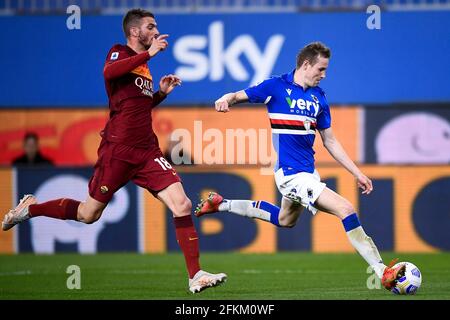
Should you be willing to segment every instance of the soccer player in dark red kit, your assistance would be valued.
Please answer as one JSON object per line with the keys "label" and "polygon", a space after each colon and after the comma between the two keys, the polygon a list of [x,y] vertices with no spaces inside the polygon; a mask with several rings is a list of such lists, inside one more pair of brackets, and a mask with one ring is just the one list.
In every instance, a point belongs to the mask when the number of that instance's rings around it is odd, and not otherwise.
{"label": "soccer player in dark red kit", "polygon": [[175,75],[166,75],[160,79],[158,91],[154,92],[152,77],[147,63],[168,47],[167,34],[159,34],[154,16],[151,12],[140,9],[129,10],[123,20],[123,28],[127,41],[126,45],[115,44],[108,53],[104,68],[105,85],[109,100],[110,116],[105,128],[101,133],[102,138],[98,151],[98,159],[89,183],[89,195],[85,202],[64,198],[38,204],[34,195],[25,195],[16,207],[6,214],[2,224],[3,230],[8,230],[17,224],[33,217],[44,216],[65,220],[75,220],[89,224],[97,221],[115,192],[131,180],[136,184],[150,191],[154,196],[167,205],[173,214],[177,240],[184,254],[189,276],[189,290],[194,293],[219,284],[226,280],[226,274],[211,274],[200,269],[198,237],[191,218],[191,201],[187,198],[179,177],[176,172],[164,157],[159,147],[158,140],[152,128],[151,110],[164,100],[175,87],[181,84],[181,80]]}

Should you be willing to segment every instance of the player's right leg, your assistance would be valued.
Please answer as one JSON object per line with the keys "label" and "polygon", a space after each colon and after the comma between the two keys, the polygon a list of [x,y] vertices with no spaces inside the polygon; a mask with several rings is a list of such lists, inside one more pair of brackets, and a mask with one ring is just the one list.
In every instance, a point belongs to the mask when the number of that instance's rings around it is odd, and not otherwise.
{"label": "player's right leg", "polygon": [[301,204],[283,196],[282,201],[279,217],[278,216],[279,224],[280,226],[285,227],[291,228],[295,226],[301,213],[303,212],[304,208]]}
{"label": "player's right leg", "polygon": [[99,220],[105,208],[106,208],[107,204],[99,201],[95,199],[90,196],[88,196],[85,202],[81,202],[78,208],[77,221],[79,221],[88,224],[94,223],[95,221]]}
{"label": "player's right leg", "polygon": [[30,218],[29,210],[29,206],[37,202],[35,196],[30,194],[27,194],[20,200],[18,205],[14,208],[9,211],[4,217],[2,224],[2,231],[6,231],[10,229],[17,224],[27,220]]}
{"label": "player's right leg", "polygon": [[405,266],[401,265],[394,269],[392,267],[394,263],[392,261],[387,267],[383,262],[378,250],[372,239],[367,235],[362,227],[353,207],[350,202],[332,190],[325,188],[320,195],[314,204],[319,210],[335,215],[341,219],[345,230],[349,240],[353,246],[373,269],[377,275],[382,281],[383,286],[389,290],[394,287],[397,280],[404,274]]}
{"label": "player's right leg", "polygon": [[102,141],[99,150],[99,158],[96,163],[94,173],[89,182],[89,195],[86,201],[82,202],[72,199],[66,198],[62,198],[38,204],[36,198],[32,195],[25,196],[17,207],[11,210],[5,217],[2,224],[3,230],[7,230],[19,223],[38,216],[44,216],[57,219],[66,220],[73,220],[89,224],[93,223],[99,219],[103,211],[117,190],[128,182],[136,169],[127,161],[119,160],[122,155],[129,156],[129,147],[110,143]]}
{"label": "player's right leg", "polygon": [[34,217],[43,216],[64,220],[73,220],[88,223],[93,223],[99,219],[106,205],[88,196],[88,199],[84,202],[79,202],[79,201],[67,198],[62,198],[38,204],[37,203],[37,199],[32,195],[25,195],[16,207],[8,212],[5,216],[2,223],[2,229],[5,231],[10,229],[15,225]]}

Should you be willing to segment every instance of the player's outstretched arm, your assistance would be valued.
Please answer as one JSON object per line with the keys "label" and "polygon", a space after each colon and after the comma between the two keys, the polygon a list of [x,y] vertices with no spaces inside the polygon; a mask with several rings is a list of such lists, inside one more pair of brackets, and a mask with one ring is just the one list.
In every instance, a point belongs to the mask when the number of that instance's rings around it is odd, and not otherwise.
{"label": "player's outstretched arm", "polygon": [[226,112],[230,111],[229,109],[232,105],[241,103],[246,102],[249,100],[247,95],[244,90],[239,91],[231,93],[228,93],[222,96],[222,97],[215,101],[215,107],[216,111],[221,112]]}
{"label": "player's outstretched arm", "polygon": [[122,52],[114,52],[110,55],[117,54],[113,59],[112,55],[106,63],[104,67],[103,73],[106,80],[111,80],[122,76],[128,73],[137,67],[145,63],[150,59],[154,57],[157,53],[166,49],[168,45],[168,43],[166,39],[169,35],[166,34],[162,35],[158,35],[158,37],[153,40],[151,45],[147,52],[145,51],[133,56],[125,58],[121,58],[127,55]]}
{"label": "player's outstretched arm", "polygon": [[322,139],[323,145],[332,156],[338,162],[352,174],[356,178],[358,183],[358,187],[362,189],[364,194],[369,194],[373,189],[372,181],[368,177],[364,175],[350,158],[347,154],[344,149],[340,143],[336,138],[331,128],[331,127],[319,131]]}
{"label": "player's outstretched arm", "polygon": [[140,53],[140,54],[129,57],[122,59],[123,54],[122,52],[118,54],[118,60],[111,60],[106,62],[104,68],[103,73],[106,80],[111,80],[122,76],[128,73],[137,67],[148,61],[149,57],[147,52]]}

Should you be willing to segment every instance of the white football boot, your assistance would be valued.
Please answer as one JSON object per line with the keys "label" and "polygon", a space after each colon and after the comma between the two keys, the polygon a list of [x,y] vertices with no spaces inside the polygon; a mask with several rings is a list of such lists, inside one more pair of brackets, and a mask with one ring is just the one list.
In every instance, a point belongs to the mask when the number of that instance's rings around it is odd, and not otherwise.
{"label": "white football boot", "polygon": [[193,293],[197,293],[207,288],[217,286],[226,281],[227,277],[227,275],[223,273],[216,274],[212,274],[202,270],[199,270],[192,279],[189,279],[189,290]]}
{"label": "white football boot", "polygon": [[17,224],[29,219],[30,217],[28,209],[30,205],[37,203],[36,196],[28,194],[22,198],[17,206],[13,209],[8,212],[5,216],[2,223],[2,227],[3,231],[9,230],[10,229]]}

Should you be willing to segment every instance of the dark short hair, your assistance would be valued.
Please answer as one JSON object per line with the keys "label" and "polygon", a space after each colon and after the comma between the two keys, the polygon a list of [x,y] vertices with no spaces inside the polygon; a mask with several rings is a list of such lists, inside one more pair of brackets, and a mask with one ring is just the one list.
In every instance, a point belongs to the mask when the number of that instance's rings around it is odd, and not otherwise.
{"label": "dark short hair", "polygon": [[37,143],[39,140],[39,135],[38,137],[37,133],[33,132],[26,132],[23,139],[24,144],[27,140],[32,139],[36,141]]}
{"label": "dark short hair", "polygon": [[130,29],[131,27],[135,27],[139,25],[141,19],[145,17],[149,17],[154,18],[154,14],[152,12],[142,9],[130,9],[125,15],[123,19],[123,30],[126,37],[130,37]]}
{"label": "dark short hair", "polygon": [[298,70],[307,59],[309,61],[311,65],[313,65],[317,62],[318,56],[320,56],[324,58],[330,58],[331,56],[331,50],[322,43],[320,42],[313,42],[302,48],[300,52],[298,53],[296,61],[296,67]]}

